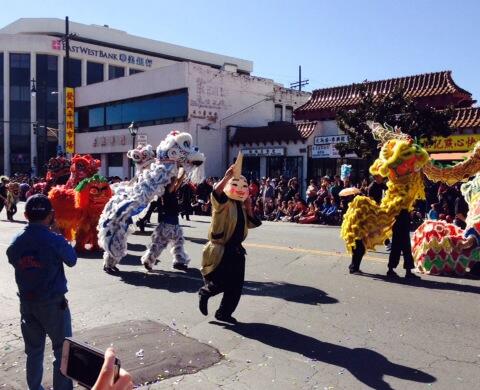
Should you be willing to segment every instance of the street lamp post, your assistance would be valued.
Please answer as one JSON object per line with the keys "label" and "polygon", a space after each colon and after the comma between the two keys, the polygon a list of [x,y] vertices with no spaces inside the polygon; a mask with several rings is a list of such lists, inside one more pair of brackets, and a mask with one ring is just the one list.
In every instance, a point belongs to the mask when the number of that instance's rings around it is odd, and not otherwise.
{"label": "street lamp post", "polygon": [[[139,129],[138,124],[137,126],[133,120],[130,125],[129,124],[128,129],[132,137],[132,144],[134,150],[135,148],[135,139]],[[135,173],[134,170],[134,164],[132,159],[132,165],[131,163],[132,171],[131,177],[133,178]]]}

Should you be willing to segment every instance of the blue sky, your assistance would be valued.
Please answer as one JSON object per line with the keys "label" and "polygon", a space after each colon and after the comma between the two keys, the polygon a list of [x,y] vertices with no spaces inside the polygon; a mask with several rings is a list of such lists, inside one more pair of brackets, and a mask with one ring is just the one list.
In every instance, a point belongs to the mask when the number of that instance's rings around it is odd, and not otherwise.
{"label": "blue sky", "polygon": [[9,2],[0,15],[0,26],[22,17],[63,17],[68,15],[71,20],[89,24],[105,24],[140,36],[247,59],[254,61],[254,74],[271,78],[286,85],[298,79],[298,65],[302,65],[303,76],[311,81],[308,90],[357,82],[367,79],[374,80],[444,70],[452,70],[454,79],[459,86],[471,92],[480,101],[480,68],[479,29],[480,1],[472,0],[451,1],[445,0],[346,0],[342,1],[308,0],[246,0],[242,1],[214,0],[197,1],[131,0],[127,1],[95,0],[64,1],[44,0]]}

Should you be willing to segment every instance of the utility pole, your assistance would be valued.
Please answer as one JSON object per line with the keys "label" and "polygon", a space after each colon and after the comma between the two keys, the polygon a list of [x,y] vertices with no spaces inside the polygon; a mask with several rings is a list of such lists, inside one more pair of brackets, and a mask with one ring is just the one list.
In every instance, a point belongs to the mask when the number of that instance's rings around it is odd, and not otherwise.
{"label": "utility pole", "polygon": [[304,80],[302,80],[301,69],[301,65],[299,65],[299,77],[298,82],[290,83],[290,87],[293,88],[298,88],[299,91],[302,91],[302,87],[307,85],[309,84],[309,80],[308,79]]}
{"label": "utility pole", "polygon": [[70,57],[69,48],[69,37],[70,39],[69,30],[69,18],[67,15],[65,18],[65,34],[64,38],[65,44],[65,59],[64,80],[64,87],[69,87],[69,81],[70,83],[69,74],[69,61]]}

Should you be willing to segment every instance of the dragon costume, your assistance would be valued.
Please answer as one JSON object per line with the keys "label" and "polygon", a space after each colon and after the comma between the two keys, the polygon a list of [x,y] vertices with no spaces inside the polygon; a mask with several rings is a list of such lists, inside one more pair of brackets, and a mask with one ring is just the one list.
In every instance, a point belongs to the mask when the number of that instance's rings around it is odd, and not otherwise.
{"label": "dragon costume", "polygon": [[375,138],[380,141],[381,147],[380,155],[370,168],[370,174],[388,178],[387,191],[379,205],[372,199],[365,196],[358,196],[350,203],[341,227],[341,236],[345,241],[348,252],[354,251],[357,239],[362,241],[366,250],[373,250],[377,244],[383,244],[386,239],[391,237],[393,225],[396,217],[402,209],[411,210],[415,201],[419,199],[425,199],[424,186],[420,171],[427,163],[429,158],[426,150],[412,140],[409,136],[391,128],[386,128],[377,123],[369,122],[371,128]]}

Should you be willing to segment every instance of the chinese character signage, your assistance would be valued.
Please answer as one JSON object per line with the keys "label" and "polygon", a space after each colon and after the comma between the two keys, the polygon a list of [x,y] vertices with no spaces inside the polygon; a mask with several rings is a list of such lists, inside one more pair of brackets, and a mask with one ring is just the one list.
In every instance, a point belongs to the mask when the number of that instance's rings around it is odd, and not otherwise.
{"label": "chinese character signage", "polygon": [[313,145],[311,149],[311,157],[314,158],[331,158],[332,151],[331,146],[330,144],[324,144],[322,145]]}
{"label": "chinese character signage", "polygon": [[314,144],[317,145],[333,144],[340,143],[347,143],[348,141],[348,135],[347,135],[339,134],[341,135],[323,136],[315,136],[314,139]]}
{"label": "chinese character signage", "polygon": [[[468,135],[454,135],[447,137],[433,137],[432,144],[426,145],[426,150],[429,152],[460,152],[471,151],[476,143],[476,142],[480,141],[480,134],[472,134]],[[425,144],[425,140],[421,143]]]}
{"label": "chinese character signage", "polygon": [[75,119],[74,111],[75,107],[74,103],[75,97],[74,92],[74,88],[67,87],[65,90],[65,147],[66,153],[74,153],[75,149],[75,133],[74,135]]}
{"label": "chinese character signage", "polygon": [[[337,159],[341,157],[339,153],[334,144],[322,144],[320,145],[313,145],[309,148],[311,148],[311,158],[315,159],[316,158],[333,158]],[[358,158],[355,153],[349,153],[345,155],[345,158],[354,159]]]}
{"label": "chinese character signage", "polygon": [[93,138],[93,142],[92,146],[95,147],[103,147],[118,146],[122,146],[126,145],[126,136],[124,135],[114,135],[110,136],[102,136]]}
{"label": "chinese character signage", "polygon": [[278,148],[264,148],[246,149],[242,149],[242,152],[244,156],[283,156],[285,153],[285,149],[281,147],[280,148],[276,147]]}

